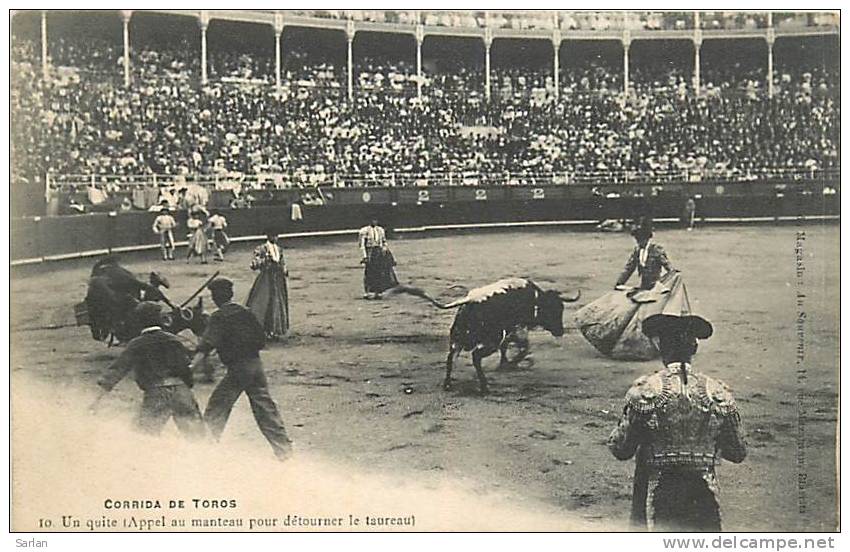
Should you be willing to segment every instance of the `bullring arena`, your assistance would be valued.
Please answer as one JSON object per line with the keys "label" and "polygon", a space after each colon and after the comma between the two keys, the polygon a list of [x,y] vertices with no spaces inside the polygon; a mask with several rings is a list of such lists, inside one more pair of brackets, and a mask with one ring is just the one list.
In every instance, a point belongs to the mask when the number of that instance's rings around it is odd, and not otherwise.
{"label": "bullring arena", "polygon": [[[241,511],[332,519],[346,510],[381,518],[386,525],[360,529],[400,530],[414,514],[418,530],[627,530],[634,463],[616,461],[605,445],[622,412],[624,392],[637,377],[658,370],[660,361],[637,362],[607,359],[586,342],[571,319],[576,309],[611,290],[634,244],[628,233],[595,231],[600,219],[625,219],[647,210],[657,221],[655,236],[682,275],[695,312],[712,321],[716,334],[699,346],[695,367],[730,384],[738,401],[750,451],[745,463],[718,467],[724,531],[830,531],[838,527],[836,445],[839,386],[839,263],[838,160],[809,150],[783,167],[727,166],[697,177],[698,166],[580,172],[577,157],[558,171],[492,178],[466,171],[446,152],[443,176],[399,176],[392,186],[350,176],[354,161],[326,180],[306,182],[297,170],[263,188],[263,176],[235,176],[245,165],[237,159],[214,179],[174,174],[153,186],[215,185],[238,180],[258,200],[256,205],[221,205],[236,238],[223,263],[184,262],[185,244],[178,247],[176,262],[163,262],[149,228],[156,213],[119,207],[131,186],[150,187],[156,180],[137,166],[123,174],[82,174],[84,147],[60,162],[67,173],[24,178],[30,194],[48,193],[57,212],[30,197],[16,201],[21,216],[12,220],[11,351],[14,529],[37,530],[37,520],[74,512],[81,517],[105,514],[102,502],[167,498],[176,491],[185,498],[236,499]],[[96,415],[86,409],[97,394],[96,380],[122,349],[94,341],[88,328],[75,325],[73,306],[84,298],[93,262],[108,251],[138,275],[157,269],[170,279],[169,298],[180,302],[216,271],[235,282],[236,301],[244,302],[255,276],[249,268],[258,233],[272,225],[279,231],[288,269],[291,331],[262,352],[271,390],[296,449],[293,461],[274,466],[244,398],[237,404],[221,443],[190,448],[170,425],[160,440],[134,435],[131,425],[141,398],[130,377],[103,401]],[[531,331],[532,359],[500,369],[496,355],[484,361],[491,394],[481,397],[468,353],[459,357],[453,390],[441,389],[452,313],[405,294],[364,301],[355,229],[371,216],[386,222],[400,280],[447,300],[506,276],[529,276],[544,288],[583,294],[578,303],[565,305],[563,338]],[[799,27],[766,21],[746,31],[730,25],[705,34],[796,33]],[[106,205],[86,204],[82,215],[67,212],[69,198],[91,197],[86,187],[96,187],[111,197]],[[697,197],[697,228],[688,232],[678,220],[686,198]],[[349,28],[380,29],[397,24],[433,30],[451,26],[349,20]],[[827,143],[837,130],[826,123],[805,128]],[[799,23],[801,41],[818,31],[836,38],[811,20]],[[800,92],[779,78],[768,94],[797,96]],[[689,40],[700,17],[670,31]],[[203,407],[214,386],[198,383],[193,391]],[[359,88],[341,78],[337,95],[357,95]],[[292,206],[308,196],[303,220],[293,221]],[[292,26],[315,22],[309,14],[298,14]],[[186,331],[180,337],[191,349],[197,339]],[[137,82],[144,76],[125,68],[124,77]],[[299,530],[295,524],[251,529]],[[292,146],[290,169],[302,161]],[[91,120],[72,132],[87,136]],[[430,94],[414,83],[406,93]],[[577,24],[583,37],[598,31]],[[103,165],[113,148],[88,168]],[[23,99],[17,120],[27,120]],[[64,147],[65,134],[48,147]],[[579,101],[563,91],[560,102]],[[793,134],[809,148],[809,136]],[[215,308],[204,291],[206,310]]]}
{"label": "bullring arena", "polygon": [[[604,444],[622,408],[624,391],[637,376],[654,370],[659,361],[641,363],[609,360],[597,353],[570,324],[570,306],[564,316],[568,332],[560,341],[542,332],[531,333],[534,366],[500,371],[495,356],[484,363],[492,388],[490,397],[479,397],[468,354],[460,358],[455,392],[440,389],[451,316],[409,296],[368,302],[359,298],[361,282],[355,246],[350,240],[317,243],[285,241],[290,269],[292,336],[263,352],[269,379],[298,452],[318,454],[409,481],[463,480],[479,493],[504,492],[552,506],[571,519],[591,520],[601,529],[612,520],[628,519],[632,464],[612,458]],[[683,273],[696,310],[714,322],[717,334],[700,348],[696,365],[731,384],[738,396],[752,451],[747,463],[720,467],[725,522],[729,530],[828,529],[835,525],[835,431],[837,403],[839,305],[828,291],[838,287],[838,226],[806,225],[806,313],[807,378],[802,388],[797,383],[795,293],[795,226],[710,227],[694,232],[663,230],[658,235]],[[438,292],[453,284],[475,286],[509,274],[533,274],[542,284],[582,290],[584,297],[596,297],[610,289],[631,242],[624,236],[555,230],[425,237],[393,241],[401,278]],[[97,374],[119,352],[92,341],[87,328],[43,329],[58,323],[73,324],[72,303],[84,295],[90,262],[75,263],[13,279],[12,374],[14,387],[32,379],[46,384],[56,396],[40,397],[54,405],[70,390],[93,401]],[[264,457],[269,453],[243,399],[221,444]],[[805,517],[796,512],[797,396],[803,391],[809,502]],[[179,262],[164,267],[174,283],[173,297],[187,297],[213,270]],[[239,247],[219,269],[236,282],[236,296],[244,299],[253,277],[246,268],[251,251]],[[128,422],[139,400],[133,383],[127,381],[109,401],[105,411]],[[126,264],[138,273],[163,266],[153,255],[134,256]],[[66,413],[75,424],[88,402],[82,399]],[[49,433],[63,435],[62,417],[51,421]],[[203,405],[212,386],[198,386],[198,399]],[[50,439],[41,447],[57,446]]]}

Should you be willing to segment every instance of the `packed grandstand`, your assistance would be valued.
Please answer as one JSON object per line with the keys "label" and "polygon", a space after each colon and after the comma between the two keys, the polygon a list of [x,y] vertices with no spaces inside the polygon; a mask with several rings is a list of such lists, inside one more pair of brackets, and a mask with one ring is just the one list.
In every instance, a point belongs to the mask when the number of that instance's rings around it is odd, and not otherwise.
{"label": "packed grandstand", "polygon": [[[357,32],[351,62],[346,57],[346,35],[336,29],[285,27],[277,69],[272,28],[214,20],[200,45],[198,22],[180,15],[133,13],[129,25],[128,50],[125,57],[120,14],[52,14],[43,21],[41,12],[19,12],[13,21],[11,101],[12,179],[58,186],[75,183],[115,186],[178,178],[202,182],[240,181],[268,187],[431,184],[446,182],[524,183],[529,178],[565,183],[601,179],[620,181],[718,178],[744,180],[784,173],[804,178],[839,168],[840,102],[837,23],[831,14],[685,13],[642,13],[625,19],[622,13],[573,12],[533,14],[419,13],[383,12],[282,12],[304,20],[345,19],[350,26],[380,21],[381,33]],[[552,65],[552,42],[518,38],[496,40],[485,61],[481,39],[433,35],[420,42],[421,65],[411,35],[392,35],[391,26],[479,27],[559,33],[560,64]],[[628,41],[570,40],[570,32],[591,33],[615,30],[628,37],[631,29],[679,32],[669,40],[634,41],[628,58]],[[695,79],[694,39],[699,37],[703,57]],[[762,38],[736,38],[741,30],[766,33],[777,45]],[[716,32],[703,42],[702,30]]]}

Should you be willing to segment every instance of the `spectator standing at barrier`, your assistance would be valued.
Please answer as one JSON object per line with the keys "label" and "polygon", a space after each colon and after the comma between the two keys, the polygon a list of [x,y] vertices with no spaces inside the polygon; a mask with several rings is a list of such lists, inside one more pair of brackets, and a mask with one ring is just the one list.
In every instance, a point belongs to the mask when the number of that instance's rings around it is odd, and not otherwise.
{"label": "spectator standing at barrier", "polygon": [[711,324],[699,316],[675,316],[660,314],[646,318],[641,329],[646,336],[658,342],[664,366],[661,371],[637,379],[626,394],[626,404],[621,420],[610,436],[608,445],[613,455],[622,461],[636,456],[636,467],[633,490],[631,519],[634,524],[661,531],[721,531],[715,466],[721,458],[740,464],[745,458],[747,453],[742,424],[733,396],[726,384],[695,371],[692,366],[692,358],[697,349],[697,339],[708,339],[714,333]]}
{"label": "spectator standing at barrier", "polygon": [[210,216],[210,212],[202,205],[196,204],[188,208],[188,214],[197,216],[203,220],[207,220]]}
{"label": "spectator standing at barrier", "polygon": [[246,305],[254,314],[263,326],[266,339],[275,340],[282,338],[288,330],[290,325],[287,279],[288,273],[282,249],[278,243],[277,234],[272,231],[267,231],[267,241],[256,248],[251,264],[251,269],[259,272],[250,291]]}
{"label": "spectator standing at barrier", "polygon": [[314,196],[311,192],[305,193],[303,197],[299,198],[298,202],[304,205],[316,207],[320,207],[325,205],[325,200],[323,194],[321,193],[321,189],[318,189],[319,194]]}
{"label": "spectator standing at barrier", "polygon": [[361,255],[361,263],[365,265],[364,276],[364,299],[380,299],[383,292],[399,284],[394,269],[395,261],[388,247],[385,230],[378,223],[377,219],[372,219],[370,225],[362,227],[359,232],[359,243]]}
{"label": "spectator standing at barrier", "polygon": [[158,235],[160,239],[160,245],[163,260],[174,260],[173,253],[175,246],[175,242],[173,233],[177,226],[176,222],[168,207],[163,207],[160,214],[155,219],[152,228],[154,233]]}
{"label": "spectator standing at barrier", "polygon": [[225,427],[233,406],[243,392],[247,394],[257,426],[270,444],[278,459],[283,460],[290,456],[292,449],[291,442],[287,435],[276,404],[270,395],[266,378],[260,356],[260,351],[265,345],[264,332],[260,323],[250,310],[233,302],[233,282],[224,278],[216,278],[208,286],[218,310],[211,315],[207,328],[199,343],[192,365],[193,371],[208,361],[207,357],[215,349],[226,368],[227,373],[214,390],[209,400],[204,414],[204,418],[214,438],[219,439]]}
{"label": "spectator standing at barrier", "polygon": [[187,437],[195,439],[205,436],[205,429],[200,410],[192,392],[193,380],[190,364],[190,353],[176,336],[161,329],[161,307],[158,303],[144,301],[133,310],[135,320],[142,328],[141,335],[131,340],[124,351],[112,364],[105,375],[97,381],[103,392],[93,406],[92,411],[101,398],[111,391],[131,370],[134,374],[136,382],[144,394],[137,422],[139,429],[149,434],[159,434],[169,419],[173,418],[179,430]]}
{"label": "spectator standing at barrier", "polygon": [[217,210],[213,210],[208,222],[209,229],[212,233],[212,239],[215,250],[215,255],[214,259],[217,261],[224,261],[224,254],[229,246],[230,241],[229,237],[225,231],[228,225],[226,218]]}
{"label": "spectator standing at barrier", "polygon": [[158,204],[153,204],[149,207],[147,209],[148,212],[161,212],[165,210],[171,210],[171,205],[166,199],[162,199]]}
{"label": "spectator standing at barrier", "polygon": [[696,204],[693,196],[689,196],[685,203],[683,214],[683,222],[688,231],[692,231],[694,227],[695,221],[695,216]]}
{"label": "spectator standing at barrier", "polygon": [[74,197],[70,197],[67,203],[60,210],[59,214],[64,215],[69,215],[84,214],[86,211],[86,207],[78,202]]}
{"label": "spectator standing at barrier", "polygon": [[302,199],[298,198],[291,204],[290,209],[290,217],[292,222],[296,224],[303,222],[303,212],[301,204],[301,200]]}

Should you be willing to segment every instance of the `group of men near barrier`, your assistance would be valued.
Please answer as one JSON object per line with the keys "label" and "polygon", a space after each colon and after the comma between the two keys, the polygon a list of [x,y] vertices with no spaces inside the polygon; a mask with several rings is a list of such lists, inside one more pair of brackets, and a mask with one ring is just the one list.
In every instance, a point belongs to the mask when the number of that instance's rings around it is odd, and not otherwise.
{"label": "group of men near barrier", "polygon": [[[224,254],[229,246],[230,240],[226,232],[228,224],[226,219],[217,209],[210,212],[200,205],[197,205],[187,211],[188,218],[186,223],[188,232],[187,263],[195,256],[200,257],[202,265],[207,263],[207,254],[211,249],[214,253],[214,261],[224,261]],[[152,228],[153,232],[159,237],[162,259],[167,261],[174,260],[174,251],[176,247],[174,232],[178,226],[172,210],[169,206],[163,204],[159,215],[155,218]]]}
{"label": "group of men near barrier", "polygon": [[[634,525],[652,530],[721,530],[715,467],[721,458],[737,463],[746,457],[746,445],[740,415],[728,386],[696,370],[692,364],[698,341],[710,338],[714,330],[710,322],[692,312],[681,275],[672,266],[663,247],[654,241],[651,221],[641,221],[631,231],[637,243],[612,291],[574,313],[577,325],[587,340],[606,356],[621,359],[661,358],[663,367],[655,373],[638,378],[628,390],[623,413],[607,444],[617,459],[636,459],[631,518]],[[251,290],[247,308],[234,302],[233,282],[218,277],[207,285],[218,310],[211,315],[193,356],[174,335],[162,329],[160,304],[142,301],[133,313],[143,327],[98,383],[107,392],[131,370],[144,393],[139,420],[140,429],[158,434],[171,416],[186,435],[198,439],[208,431],[217,441],[237,398],[246,392],[256,421],[278,459],[289,458],[292,448],[277,407],[270,394],[260,355],[266,341],[287,332],[289,310],[279,303],[281,278],[285,282],[287,273],[274,233],[256,250],[252,268],[263,270]],[[398,286],[384,230],[374,220],[358,234],[364,269],[365,298],[380,299],[382,293]],[[192,393],[193,372],[202,370],[210,353],[215,349],[228,372],[216,386],[202,415]],[[250,298],[260,295],[264,304],[274,303],[259,317]],[[624,286],[636,270],[640,281],[637,287]],[[508,340],[511,328],[505,328],[501,337]],[[527,329],[541,324],[532,317]],[[285,326],[279,315],[285,311]]]}

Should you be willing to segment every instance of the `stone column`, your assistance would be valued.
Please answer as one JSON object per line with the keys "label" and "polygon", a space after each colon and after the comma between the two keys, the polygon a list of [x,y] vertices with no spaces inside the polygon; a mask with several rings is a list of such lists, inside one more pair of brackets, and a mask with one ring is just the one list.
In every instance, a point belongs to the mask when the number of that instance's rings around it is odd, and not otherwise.
{"label": "stone column", "polygon": [[771,100],[774,96],[774,61],[773,50],[775,42],[775,30],[771,27],[767,29],[766,39],[768,48],[767,71],[767,82],[768,96]]}
{"label": "stone column", "polygon": [[205,86],[208,82],[207,67],[207,38],[206,34],[209,23],[209,17],[206,11],[202,10],[200,15],[199,22],[201,33],[201,84]]}
{"label": "stone column", "polygon": [[47,14],[46,10],[41,10],[41,51],[42,73],[43,79],[46,81],[49,77],[48,43],[47,30]]}
{"label": "stone column", "polygon": [[417,98],[421,100],[422,94],[422,46],[424,39],[424,28],[421,24],[417,24],[415,33],[416,49],[416,61],[417,83]]}
{"label": "stone column", "polygon": [[275,13],[274,29],[275,37],[275,85],[278,90],[281,85],[281,37],[283,30],[283,19],[281,13]]}
{"label": "stone column", "polygon": [[349,102],[353,100],[353,43],[356,33],[354,22],[350,19],[346,24],[347,47],[347,93]]}
{"label": "stone column", "polygon": [[629,53],[631,41],[630,32],[627,28],[624,32],[622,40],[623,50],[623,57],[624,89],[624,93],[628,94],[629,90]]}
{"label": "stone column", "polygon": [[562,39],[561,34],[559,29],[554,29],[552,38],[554,57],[553,55],[554,85],[554,96],[556,100],[559,98],[560,90],[560,67],[559,52]]}
{"label": "stone column", "polygon": [[485,53],[485,99],[489,102],[491,98],[491,82],[490,67],[491,63],[490,54],[493,40],[492,31],[489,27],[485,29],[484,39]]}
{"label": "stone column", "polygon": [[130,56],[129,23],[131,18],[132,12],[131,10],[122,10],[121,14],[123,26],[123,59],[124,81],[124,87],[130,87]]}
{"label": "stone column", "polygon": [[693,41],[694,45],[694,62],[693,83],[695,96],[699,97],[701,94],[701,62],[700,58],[701,54],[701,48],[703,40],[701,29],[696,29],[694,35]]}

